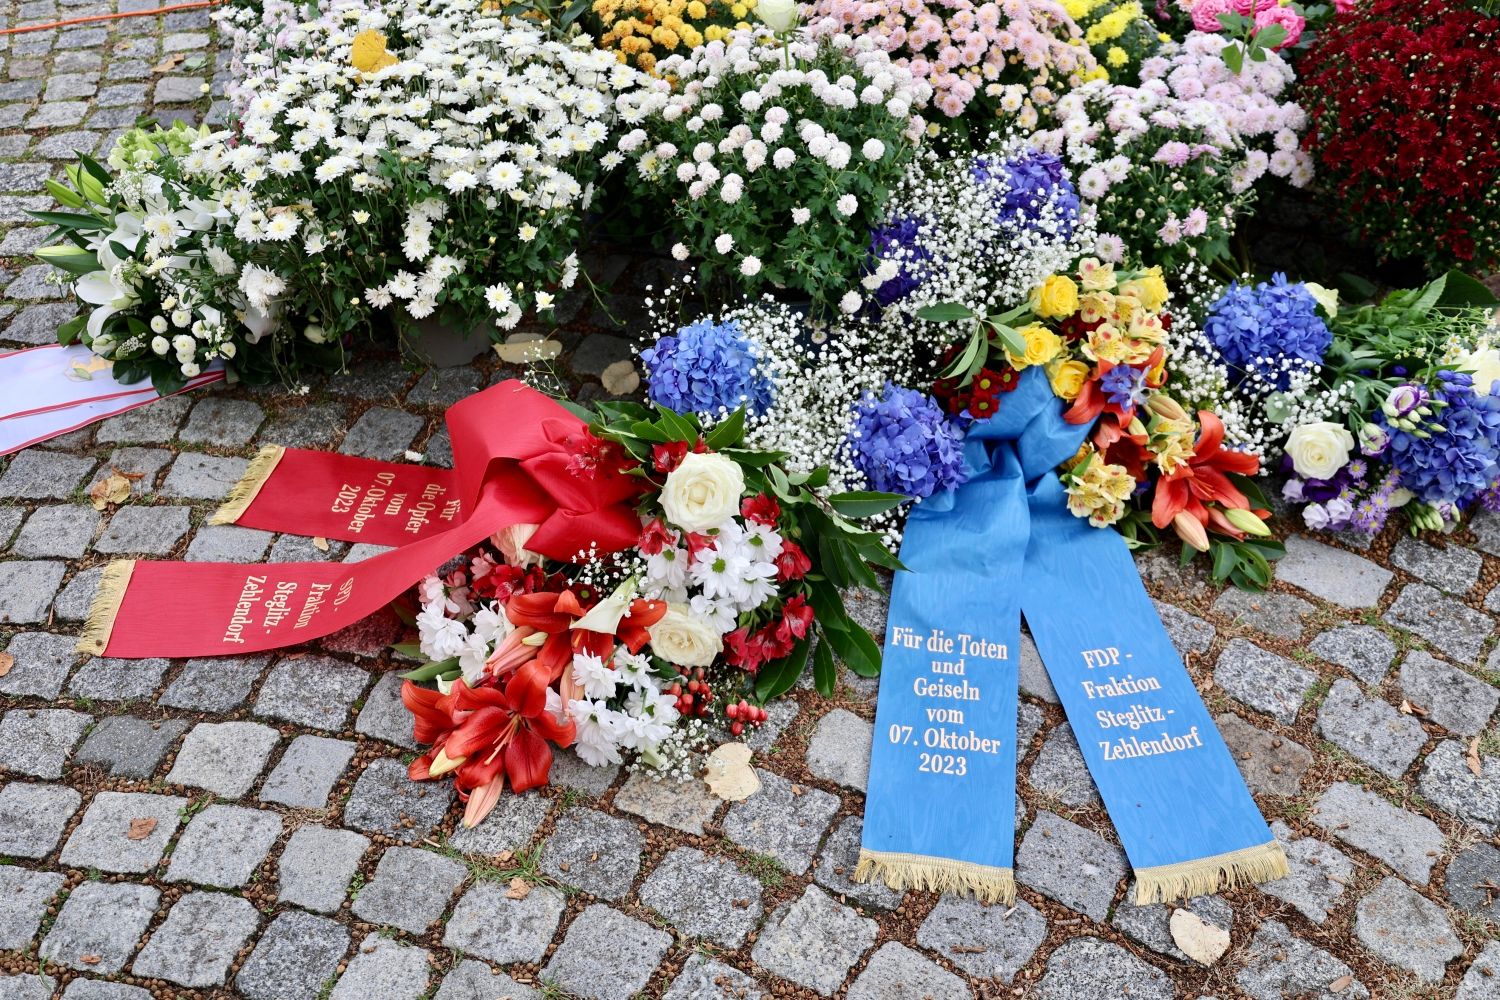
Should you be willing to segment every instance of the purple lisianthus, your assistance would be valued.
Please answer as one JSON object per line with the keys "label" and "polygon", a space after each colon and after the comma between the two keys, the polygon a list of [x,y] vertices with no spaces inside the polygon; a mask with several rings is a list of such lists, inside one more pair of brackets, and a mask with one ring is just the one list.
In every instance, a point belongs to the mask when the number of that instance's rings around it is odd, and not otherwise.
{"label": "purple lisianthus", "polygon": [[772,386],[770,380],[758,370],[758,351],[734,321],[716,324],[709,320],[702,320],[679,330],[676,336],[660,337],[652,347],[641,352],[641,359],[647,370],[649,398],[654,402],[678,412],[715,413],[744,406],[751,413],[763,413],[771,404]]}
{"label": "purple lisianthus", "polygon": [[1288,282],[1284,274],[1276,273],[1270,283],[1263,282],[1251,287],[1234,283],[1212,307],[1204,325],[1205,333],[1232,369],[1256,373],[1279,389],[1287,389],[1291,368],[1299,364],[1319,364],[1332,342],[1332,334],[1317,310],[1317,301],[1302,283]]}
{"label": "purple lisianthus", "polygon": [[[1392,388],[1381,408],[1386,416],[1396,419],[1405,419],[1415,415],[1420,409],[1429,405],[1431,397],[1426,387],[1416,383],[1405,383]],[[1402,369],[1396,371],[1404,373]]]}
{"label": "purple lisianthus", "polygon": [[887,382],[879,396],[870,391],[854,404],[855,425],[850,440],[853,462],[873,489],[923,498],[960,485],[968,478],[962,451],[963,432],[931,396]]}

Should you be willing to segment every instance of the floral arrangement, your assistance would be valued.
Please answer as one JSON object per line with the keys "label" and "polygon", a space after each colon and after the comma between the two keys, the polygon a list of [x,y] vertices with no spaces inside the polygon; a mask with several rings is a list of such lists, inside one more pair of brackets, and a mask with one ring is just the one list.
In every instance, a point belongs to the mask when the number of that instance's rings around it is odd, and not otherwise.
{"label": "floral arrangement", "polygon": [[1164,38],[1149,18],[1138,0],[1061,0],[1068,16],[1083,29],[1083,37],[1099,66],[1104,68],[1109,78],[1131,78],[1144,60],[1155,52]]}
{"label": "floral arrangement", "polygon": [[854,522],[893,508],[903,497],[877,492],[828,492],[826,468],[805,474],[786,472],[783,455],[744,448],[745,409],[737,408],[710,422],[660,406],[604,402],[571,459],[579,474],[637,498],[641,534],[634,547],[610,557],[583,552],[575,563],[556,564],[525,550],[535,525],[513,525],[420,586],[419,642],[406,650],[428,661],[408,674],[402,697],[417,718],[416,738],[433,749],[411,765],[411,776],[419,781],[451,775],[467,804],[464,822],[471,827],[489,812],[506,784],[518,792],[546,782],[553,746],[575,746],[583,761],[597,765],[619,761],[626,752],[647,765],[670,770],[702,736],[709,722],[724,719],[735,734],[767,717],[757,704],[790,691],[810,664],[818,691],[833,693],[836,658],[861,675],[877,673],[881,656],[873,639],[845,613],[840,589],[855,585],[879,586],[872,567],[900,566],[878,537]]}
{"label": "floral arrangement", "polygon": [[1327,28],[1302,59],[1303,78],[1298,93],[1312,123],[1304,143],[1316,161],[1332,206],[1383,258],[1418,258],[1434,273],[1456,264],[1482,271],[1500,264],[1500,148],[1475,139],[1500,132],[1500,56],[1492,45],[1500,30],[1500,18],[1452,0],[1371,0]]}
{"label": "floral arrangement", "polygon": [[61,343],[81,342],[114,364],[116,377],[127,383],[148,377],[161,392],[175,392],[211,364],[222,362],[241,375],[254,373],[241,349],[264,335],[270,327],[263,287],[254,272],[238,277],[229,251],[232,222],[217,173],[194,162],[204,133],[176,122],[171,128],[134,129],[125,133],[108,156],[109,169],[86,156],[66,170],[67,183],[49,179],[47,189],[66,211],[34,213],[39,220],[54,225],[57,244],[41,249],[37,255],[70,275],[73,291],[90,310],[59,328]]}
{"label": "floral arrangement", "polygon": [[[841,36],[819,42],[800,40],[780,44],[766,33],[735,32],[726,42],[711,42],[689,56],[673,56],[657,64],[662,80],[620,99],[624,119],[637,126],[620,138],[619,151],[634,160],[635,177],[645,196],[673,206],[681,241],[672,251],[680,260],[698,254],[708,275],[732,274],[751,293],[769,285],[803,292],[820,308],[836,306],[863,262],[866,235],[913,153],[913,140],[923,129],[917,110],[928,98],[927,86],[873,45]],[[810,225],[814,218],[834,223]]]}
{"label": "floral arrangement", "polygon": [[1057,0],[991,0],[982,4],[967,0],[948,0],[930,5],[920,0],[818,0],[811,11],[813,34],[835,37],[846,34],[871,41],[932,87],[934,107],[948,119],[960,118],[972,107],[980,118],[994,118],[997,113],[1012,115],[1023,128],[1032,128],[1065,89],[1104,74],[1082,42],[1081,31]]}
{"label": "floral arrangement", "polygon": [[629,63],[648,73],[653,72],[659,59],[675,52],[691,51],[709,41],[721,41],[733,30],[748,30],[758,0],[606,0],[594,0],[592,11],[605,29],[599,40],[599,47],[615,51],[621,62]]}

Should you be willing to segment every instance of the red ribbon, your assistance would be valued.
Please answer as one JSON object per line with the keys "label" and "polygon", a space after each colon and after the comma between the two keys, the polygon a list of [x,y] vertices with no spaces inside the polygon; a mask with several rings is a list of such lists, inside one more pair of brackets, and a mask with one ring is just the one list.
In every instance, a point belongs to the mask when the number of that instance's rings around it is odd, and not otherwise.
{"label": "red ribbon", "polygon": [[572,561],[582,552],[616,552],[636,543],[641,524],[631,504],[636,482],[616,470],[580,465],[577,460],[587,426],[555,401],[511,379],[452,405],[445,417],[453,447],[453,471],[297,449],[266,449],[216,520],[246,527],[399,547],[355,564],[316,562],[259,564],[117,561],[108,566],[79,647],[81,651],[121,658],[180,657],[246,653],[290,646],[333,633],[377,611],[424,576],[492,534],[514,524],[538,524],[525,548],[558,561]]}

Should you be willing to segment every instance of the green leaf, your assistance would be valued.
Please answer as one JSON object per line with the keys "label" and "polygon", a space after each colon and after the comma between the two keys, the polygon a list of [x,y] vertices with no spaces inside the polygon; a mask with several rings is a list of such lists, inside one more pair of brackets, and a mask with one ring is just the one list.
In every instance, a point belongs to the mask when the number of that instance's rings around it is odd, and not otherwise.
{"label": "green leaf", "polygon": [[402,678],[418,682],[430,681],[458,667],[458,659],[454,657],[445,660],[431,662],[407,672],[397,675]]}
{"label": "green leaf", "polygon": [[1446,285],[1447,275],[1442,275],[1420,290],[1420,296],[1406,309],[1407,315],[1414,318],[1424,316],[1433,308],[1443,296]]}
{"label": "green leaf", "polygon": [[1451,270],[1444,276],[1445,282],[1443,293],[1437,305],[1444,307],[1475,307],[1490,308],[1500,305],[1500,301],[1490,289],[1477,279],[1461,271]]}
{"label": "green leaf", "polygon": [[65,346],[75,343],[86,326],[87,320],[86,314],[75,317],[60,325],[57,331],[57,342]]}
{"label": "green leaf", "polygon": [[415,642],[408,642],[406,643],[397,643],[391,644],[389,648],[401,655],[416,658],[420,658],[423,654],[421,653],[420,644]]}
{"label": "green leaf", "polygon": [[1005,349],[1010,354],[1018,358],[1025,357],[1027,347],[1024,337],[1016,330],[1010,326],[997,324],[994,328],[997,335]]}
{"label": "green leaf", "polygon": [[740,407],[713,428],[706,436],[705,443],[710,450],[717,452],[740,443],[744,435],[745,415],[744,408]]}
{"label": "green leaf", "polygon": [[815,687],[818,693],[824,697],[832,697],[836,686],[837,674],[832,652],[827,641],[819,641],[813,648],[814,672]]}
{"label": "green leaf", "polygon": [[99,230],[105,228],[105,223],[92,215],[76,213],[46,211],[42,212],[31,211],[27,213],[39,221],[65,229],[92,230]]}
{"label": "green leaf", "polygon": [[928,322],[958,322],[963,320],[976,318],[976,314],[963,304],[954,302],[946,302],[923,307],[915,313],[918,318]]}
{"label": "green leaf", "polygon": [[875,491],[852,491],[832,495],[827,498],[829,503],[838,513],[847,517],[858,518],[870,517],[892,509],[911,500],[909,496],[894,493]]}
{"label": "green leaf", "polygon": [[805,668],[811,643],[811,635],[800,640],[789,655],[781,660],[772,662],[763,666],[757,676],[755,690],[757,699],[762,702],[769,701],[786,693],[793,688]]}
{"label": "green leaf", "polygon": [[864,677],[874,677],[879,675],[881,664],[881,650],[867,631],[856,623],[852,623],[850,628],[843,632],[824,632],[839,659],[855,673]]}

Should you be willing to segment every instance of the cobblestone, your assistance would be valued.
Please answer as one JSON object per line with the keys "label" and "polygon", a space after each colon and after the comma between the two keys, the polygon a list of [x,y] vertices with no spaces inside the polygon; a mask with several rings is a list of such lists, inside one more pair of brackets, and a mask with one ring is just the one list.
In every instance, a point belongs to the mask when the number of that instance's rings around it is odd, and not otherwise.
{"label": "cobblestone", "polygon": [[295,829],[278,860],[278,895],[282,901],[324,913],[334,913],[341,907],[359,863],[370,843],[368,838],[351,831],[308,825]]}
{"label": "cobblestone", "polygon": [[1427,718],[1458,734],[1473,735],[1485,728],[1500,701],[1500,690],[1481,680],[1418,649],[1410,653],[1402,664],[1398,676],[1404,697],[1424,709]]}
{"label": "cobblestone", "polygon": [[1065,943],[1054,952],[1048,960],[1046,973],[1037,986],[1036,996],[1041,1000],[1112,1000],[1127,995],[1134,1000],[1176,1000],[1176,990],[1166,975],[1119,946],[1094,937],[1083,937]]}
{"label": "cobblestone", "polygon": [[1400,539],[1392,550],[1390,559],[1393,565],[1451,594],[1462,595],[1472,588],[1477,582],[1482,564],[1482,557],[1476,552],[1451,544],[1440,547],[1408,536]]}
{"label": "cobblestone", "polygon": [[269,532],[230,525],[216,525],[203,527],[196,533],[183,557],[186,561],[247,563],[263,561],[274,534]]}
{"label": "cobblestone", "polygon": [[247,459],[227,458],[189,452],[178,455],[162,484],[161,493],[167,497],[201,500],[223,500],[249,467]]}
{"label": "cobblestone", "polygon": [[1215,612],[1250,626],[1267,635],[1282,639],[1297,640],[1302,638],[1305,618],[1315,610],[1312,604],[1295,596],[1273,592],[1253,593],[1236,589],[1228,589],[1215,601],[1213,608]]}
{"label": "cobblestone", "polygon": [[[218,398],[211,395],[200,399],[196,402],[178,436],[179,440],[229,447],[245,445],[251,440],[264,417],[261,407],[251,401]],[[170,82],[168,78],[161,81],[157,86]]]}
{"label": "cobblestone", "polygon": [[0,855],[33,859],[45,858],[55,848],[64,830],[81,803],[81,795],[67,786],[10,782],[0,792]]}
{"label": "cobblestone", "polygon": [[98,513],[86,507],[58,505],[40,508],[29,517],[13,545],[14,555],[30,558],[48,557],[79,558],[84,554],[93,538],[100,520]]}
{"label": "cobblestone", "polygon": [[1232,640],[1220,655],[1214,671],[1215,680],[1228,693],[1250,707],[1267,714],[1284,724],[1291,724],[1296,718],[1306,693],[1316,681],[1316,675],[1285,658],[1261,648],[1245,640],[1236,638]]}
{"label": "cobblestone", "polygon": [[1500,874],[1500,849],[1485,843],[1478,843],[1457,854],[1449,864],[1444,874],[1444,890],[1456,908],[1500,924],[1500,893],[1485,887],[1495,884],[1497,874]]}
{"label": "cobblestone", "polygon": [[1459,985],[1455,1000],[1500,1000],[1500,942],[1492,941],[1484,946]]}
{"label": "cobblestone", "polygon": [[177,844],[165,877],[170,881],[185,881],[222,888],[237,888],[246,884],[279,838],[283,827],[282,819],[275,813],[230,805],[210,805],[192,818]]}
{"label": "cobblestone", "polygon": [[1289,997],[1315,997],[1319,1000],[1369,1000],[1370,992],[1347,965],[1330,954],[1293,935],[1285,925],[1275,920],[1266,920],[1261,924],[1249,946],[1244,967],[1235,977],[1236,985],[1255,1000],[1284,1000]]}
{"label": "cobblestone", "polygon": [[678,929],[692,936],[707,939],[729,949],[736,949],[759,921],[762,912],[760,883],[753,877],[743,873],[730,861],[707,855],[693,848],[681,847],[666,855],[644,882],[640,891],[641,901],[668,919]]}
{"label": "cobblestone", "polygon": [[373,933],[366,937],[330,995],[328,1000],[363,1000],[377,996],[383,1000],[417,1000],[426,992],[430,976],[430,954],[423,949],[400,943]]}
{"label": "cobblestone", "polygon": [[417,935],[422,934],[441,917],[455,891],[466,879],[468,872],[464,865],[426,850],[406,847],[391,847],[383,854],[369,883],[359,893],[351,909],[358,918],[378,924],[387,924]]}
{"label": "cobblestone", "polygon": [[[1140,905],[1134,902],[1137,886],[1133,880],[1128,887],[1123,901],[1115,909],[1110,921],[1128,937],[1157,953],[1169,956],[1179,961],[1190,961],[1189,957],[1177,947],[1170,929],[1171,908],[1159,903]],[[1233,928],[1233,909],[1218,895],[1203,895],[1191,898],[1177,908],[1186,909],[1207,924],[1229,931]]]}
{"label": "cobblestone", "polygon": [[106,791],[97,794],[63,848],[59,858],[61,865],[123,873],[144,873],[152,871],[160,860],[179,823],[179,814],[189,801],[185,797]]}
{"label": "cobblestone", "polygon": [[153,721],[132,716],[113,716],[100,721],[85,740],[76,757],[77,762],[103,765],[113,776],[143,779],[153,776],[161,760],[189,726],[187,720],[171,719]]}
{"label": "cobblestone", "polygon": [[1416,893],[1395,877],[1387,877],[1357,906],[1354,930],[1361,943],[1377,956],[1413,972],[1423,981],[1434,982],[1443,979],[1447,962],[1463,953],[1463,946],[1440,907]]}
{"label": "cobblestone", "polygon": [[762,986],[751,977],[733,968],[698,953],[689,957],[681,972],[663,995],[662,1000],[725,1000],[732,998],[762,998],[767,995]]}
{"label": "cobblestone", "polygon": [[223,713],[233,710],[244,703],[251,688],[269,661],[269,656],[212,657],[189,660],[159,699],[160,704],[172,707],[214,713]]}
{"label": "cobblestone", "polygon": [[1456,816],[1490,836],[1500,833],[1500,757],[1480,754],[1480,774],[1476,775],[1468,768],[1465,745],[1452,740],[1443,742],[1426,758],[1418,780],[1418,790],[1440,808]]}
{"label": "cobblestone", "polygon": [[313,728],[336,731],[344,727],[351,708],[369,681],[368,673],[349,664],[326,657],[283,658],[274,666],[262,685],[254,709],[257,714],[296,723]]}
{"label": "cobblestone", "polygon": [[1277,820],[1270,825],[1275,837],[1283,845],[1290,873],[1281,879],[1261,884],[1260,890],[1292,905],[1311,921],[1318,924],[1324,923],[1352,880],[1354,866],[1348,857],[1334,847],[1314,837],[1296,837],[1285,823]]}
{"label": "cobblestone", "polygon": [[355,751],[355,744],[345,741],[306,735],[295,738],[267,778],[259,796],[262,800],[300,808],[321,809],[325,807],[333,786],[345,770]]}
{"label": "cobblestone", "polygon": [[0,498],[18,500],[58,500],[68,498],[94,467],[93,460],[59,453],[28,448],[11,457],[9,466],[0,477]]}
{"label": "cobblestone", "polygon": [[249,1000],[301,1000],[318,996],[323,985],[332,979],[349,944],[349,932],[333,920],[290,910],[274,918],[237,974],[235,980],[236,990]]}
{"label": "cobblestone", "polygon": [[1370,685],[1378,684],[1384,679],[1397,652],[1396,644],[1377,628],[1367,625],[1343,625],[1318,635],[1309,645],[1309,651],[1316,656],[1347,669],[1363,682]]}
{"label": "cobblestone", "polygon": [[24,624],[45,622],[54,595],[62,581],[66,568],[64,563],[53,561],[11,561],[0,564],[0,623]]}
{"label": "cobblestone", "polygon": [[1047,921],[1041,913],[1022,898],[1010,906],[982,904],[972,899],[944,894],[917,930],[917,944],[943,957],[976,979],[997,979],[1010,983],[1018,971],[1028,963],[1047,935]]}
{"label": "cobblestone", "polygon": [[259,917],[253,905],[245,899],[213,892],[193,892],[184,896],[173,905],[162,925],[155,931],[132,965],[132,970],[136,975],[167,980],[188,987],[223,986],[230,967],[238,952],[258,927]]}
{"label": "cobblestone", "polygon": [[64,709],[12,709],[0,721],[0,764],[14,772],[37,777],[54,779],[62,777],[63,765],[93,718],[89,715]]}
{"label": "cobblestone", "polygon": [[863,819],[858,815],[844,818],[826,840],[821,851],[813,876],[817,883],[841,898],[847,897],[867,906],[890,910],[899,906],[905,897],[906,892],[892,889],[879,879],[873,879],[868,882],[855,882],[852,878],[858,862]]}
{"label": "cobblestone", "polygon": [[484,963],[471,960],[464,960],[457,963],[444,979],[433,1000],[541,1000],[543,994],[528,986],[523,986],[498,970],[493,969]]}
{"label": "cobblestone", "polygon": [[1029,773],[1032,786],[1066,806],[1076,809],[1101,804],[1097,790],[1089,773],[1071,726],[1065,722],[1048,734]]}
{"label": "cobblestone", "polygon": [[148,698],[159,686],[162,678],[169,666],[169,660],[158,658],[131,660],[100,657],[91,659],[84,663],[73,676],[68,686],[70,693],[78,697],[108,701],[134,701]]}
{"label": "cobblestone", "polygon": [[403,842],[417,842],[424,838],[439,824],[446,813],[454,795],[449,782],[413,782],[408,779],[406,768],[399,760],[383,759],[374,762],[359,776],[344,810],[345,824],[368,833],[381,834]]}
{"label": "cobblestone", "polygon": [[111,974],[121,970],[136,948],[157,907],[160,894],[155,888],[128,883],[83,883],[73,890],[59,912],[56,921],[40,945],[38,954],[48,962],[96,974]]}
{"label": "cobblestone", "polygon": [[366,697],[365,703],[356,720],[355,729],[358,733],[411,749],[416,749],[411,715],[399,698],[403,681],[395,672],[382,675]]}
{"label": "cobblestone", "polygon": [[838,903],[816,886],[809,886],[801,896],[774,912],[754,945],[751,956],[757,965],[796,984],[809,988],[823,996],[833,996],[855,964],[874,943],[877,929],[875,922]]}
{"label": "cobblestone", "polygon": [[1103,921],[1113,900],[1118,883],[1125,875],[1127,866],[1123,852],[1101,836],[1047,811],[1040,811],[1027,832],[1016,855],[1016,877],[1019,882],[1097,921]]}
{"label": "cobblestone", "polygon": [[1216,718],[1215,722],[1248,786],[1255,792],[1280,795],[1297,795],[1301,789],[1303,776],[1313,762],[1313,754],[1297,742],[1265,731],[1230,713],[1223,713]]}
{"label": "cobblestone", "polygon": [[495,807],[480,823],[473,827],[458,826],[448,841],[449,846],[467,855],[494,856],[516,851],[529,844],[551,811],[551,800],[535,792],[502,795]]}
{"label": "cobblestone", "polygon": [[973,994],[964,981],[919,954],[896,942],[889,942],[876,951],[846,994],[849,1000],[882,1000],[894,996],[920,996],[927,1000],[968,1000]]}
{"label": "cobblestone", "polygon": [[839,807],[838,798],[820,790],[803,787],[771,772],[757,769],[763,787],[759,792],[731,807],[723,821],[724,833],[737,844],[754,852],[771,856],[793,874],[802,874],[810,867],[818,845]]}
{"label": "cobblestone", "polygon": [[566,905],[564,896],[552,887],[536,886],[519,899],[502,883],[481,880],[464,893],[446,924],[443,936],[443,945],[503,965],[541,962],[557,929]]}
{"label": "cobblestone", "polygon": [[809,771],[818,778],[862,792],[866,790],[874,725],[844,709],[835,709],[819,720],[807,751],[807,766]]}
{"label": "cobblestone", "polygon": [[1351,608],[1374,607],[1392,578],[1392,573],[1367,559],[1337,548],[1294,534],[1285,540],[1287,554],[1275,563],[1275,577],[1332,603]]}
{"label": "cobblestone", "polygon": [[202,788],[227,799],[236,799],[244,795],[256,780],[279,739],[277,731],[266,726],[248,722],[200,723],[189,732],[166,779],[167,783]]}
{"label": "cobblestone", "polygon": [[30,696],[49,699],[56,697],[61,690],[67,674],[79,657],[75,649],[76,638],[44,632],[27,632],[14,635],[6,650],[15,658],[12,667],[0,680],[0,694],[14,696]]}
{"label": "cobblestone", "polygon": [[1476,661],[1484,644],[1494,630],[1494,623],[1490,618],[1424,584],[1411,584],[1405,588],[1382,617],[1387,623],[1414,633],[1450,656],[1462,662]]}
{"label": "cobblestone", "polygon": [[1425,885],[1444,842],[1443,833],[1431,820],[1393,805],[1378,795],[1351,784],[1340,782],[1329,788],[1314,806],[1312,820],[1339,839],[1384,861],[1399,873],[1417,884]]}
{"label": "cobblestone", "polygon": [[540,859],[541,870],[564,884],[604,899],[618,900],[627,894],[640,868],[643,841],[633,823],[591,809],[573,808],[560,815],[553,833],[546,841]]}
{"label": "cobblestone", "polygon": [[38,931],[49,904],[66,881],[62,875],[48,872],[34,872],[19,867],[6,865],[0,868],[0,950],[23,951],[29,948]]}
{"label": "cobblestone", "polygon": [[[585,909],[572,923],[562,943],[542,972],[542,978],[555,983],[565,991],[598,1000],[630,1000],[645,986],[664,956],[672,940],[670,935],[602,904],[593,904]],[[599,943],[608,941],[610,947],[600,948]]]}
{"label": "cobblestone", "polygon": [[1420,722],[1414,716],[1401,714],[1395,707],[1382,700],[1365,696],[1354,682],[1341,679],[1334,683],[1318,711],[1318,728],[1323,737],[1381,773],[1392,778],[1399,778],[1416,758],[1426,740],[1426,734]]}
{"label": "cobblestone", "polygon": [[411,446],[425,422],[421,417],[388,407],[374,407],[363,414],[348,431],[339,449],[342,453],[377,459],[391,460],[400,458]]}
{"label": "cobblestone", "polygon": [[190,511],[188,507],[166,506],[144,507],[127,506],[115,512],[94,547],[96,551],[109,554],[160,556],[168,554],[190,530]]}

